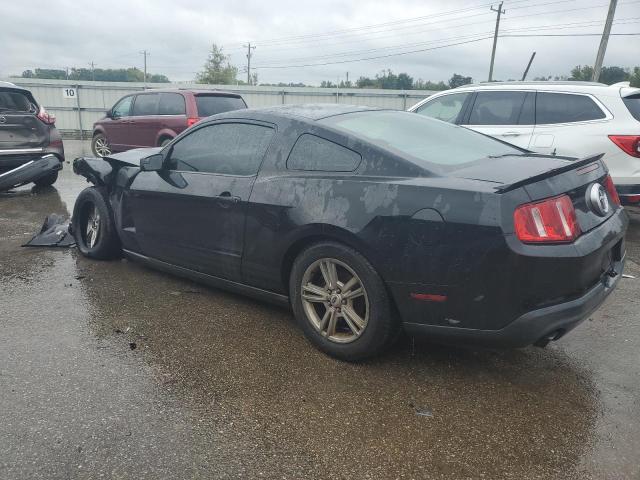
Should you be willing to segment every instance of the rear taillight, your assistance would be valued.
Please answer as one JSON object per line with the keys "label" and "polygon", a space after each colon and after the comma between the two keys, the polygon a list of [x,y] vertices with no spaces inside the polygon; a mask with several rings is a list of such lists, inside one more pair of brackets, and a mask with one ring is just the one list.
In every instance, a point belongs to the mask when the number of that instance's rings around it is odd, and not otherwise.
{"label": "rear taillight", "polygon": [[573,205],[571,200],[567,195],[557,196],[542,201],[519,206],[514,213],[514,224],[517,237],[524,243],[564,243],[571,242],[580,235],[580,230]]}
{"label": "rear taillight", "polygon": [[46,124],[52,125],[55,124],[56,119],[55,115],[51,114],[50,114],[42,107],[40,107],[37,117]]}
{"label": "rear taillight", "polygon": [[197,123],[200,119],[199,117],[190,117],[188,118],[187,119],[187,127],[190,127]]}
{"label": "rear taillight", "polygon": [[606,189],[613,204],[617,206],[621,206],[621,202],[617,191],[612,179],[610,175],[607,175],[604,182],[605,189]]}
{"label": "rear taillight", "polygon": [[640,158],[640,136],[632,135],[609,135],[609,138],[621,149],[626,153],[630,155],[635,157]]}

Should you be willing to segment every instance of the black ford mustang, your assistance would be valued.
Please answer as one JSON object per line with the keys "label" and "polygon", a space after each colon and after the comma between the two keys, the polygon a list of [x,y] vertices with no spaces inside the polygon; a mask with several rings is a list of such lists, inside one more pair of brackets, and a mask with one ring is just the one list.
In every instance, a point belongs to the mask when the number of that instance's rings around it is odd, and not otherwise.
{"label": "black ford mustang", "polygon": [[395,339],[400,329],[445,341],[507,346],[542,345],[559,338],[594,311],[614,288],[624,266],[624,235],[628,221],[600,156],[579,160],[532,154],[466,129],[410,113],[334,105],[309,105],[229,112],[203,120],[162,149],[133,150],[101,159],[77,158],[73,169],[96,185],[81,192],[74,209],[72,229],[81,253],[100,260],[121,255],[204,282],[291,306],[305,334],[320,349],[341,359],[356,360],[379,352]]}

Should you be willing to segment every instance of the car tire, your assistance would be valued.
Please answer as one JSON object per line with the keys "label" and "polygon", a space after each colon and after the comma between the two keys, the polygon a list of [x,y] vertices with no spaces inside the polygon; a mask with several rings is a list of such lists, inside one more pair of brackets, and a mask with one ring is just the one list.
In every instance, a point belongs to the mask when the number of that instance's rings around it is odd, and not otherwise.
{"label": "car tire", "polygon": [[98,133],[93,136],[91,144],[91,148],[94,155],[100,158],[110,155],[112,152],[109,146],[108,140],[105,135],[101,133]]}
{"label": "car tire", "polygon": [[44,176],[33,182],[37,188],[43,188],[48,187],[52,185],[57,181],[58,177],[58,171],[56,171],[48,174]]}
{"label": "car tire", "polygon": [[120,257],[122,252],[120,240],[117,233],[113,215],[105,189],[97,187],[89,187],[82,191],[77,198],[75,203],[72,221],[72,230],[78,250],[87,257],[102,260],[106,260]]}
{"label": "car tire", "polygon": [[[346,361],[357,361],[379,354],[389,347],[398,336],[399,327],[392,304],[383,281],[369,261],[354,249],[335,242],[325,242],[312,245],[299,254],[292,267],[289,284],[290,298],[295,316],[305,335],[317,348],[331,356]],[[314,287],[320,287],[320,292]]]}

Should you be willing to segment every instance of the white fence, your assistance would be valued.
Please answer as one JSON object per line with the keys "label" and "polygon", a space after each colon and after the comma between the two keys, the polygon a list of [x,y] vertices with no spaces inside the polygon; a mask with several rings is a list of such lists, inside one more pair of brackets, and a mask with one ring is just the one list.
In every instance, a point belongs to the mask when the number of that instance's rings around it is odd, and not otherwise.
{"label": "white fence", "polygon": [[[56,126],[67,135],[90,135],[94,122],[104,116],[106,110],[112,107],[118,99],[127,94],[146,89],[142,83],[76,81],[11,78],[6,80],[32,91],[37,101],[57,117]],[[424,98],[434,93],[433,91],[411,90],[348,89],[301,87],[280,87],[213,85],[204,85],[188,83],[147,84],[146,88],[182,88],[219,89],[241,94],[250,108],[285,104],[314,103],[334,103],[351,104],[405,110]]]}

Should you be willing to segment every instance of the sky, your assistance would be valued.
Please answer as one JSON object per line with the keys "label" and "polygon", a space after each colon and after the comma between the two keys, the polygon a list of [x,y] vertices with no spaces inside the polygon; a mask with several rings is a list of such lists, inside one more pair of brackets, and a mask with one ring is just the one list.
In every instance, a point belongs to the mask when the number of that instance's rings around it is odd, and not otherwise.
{"label": "sky", "polygon": [[[172,81],[191,81],[203,67],[212,43],[220,45],[246,80],[246,43],[253,44],[252,69],[262,83],[295,82],[318,85],[323,81],[352,80],[362,76],[372,77],[384,69],[407,73],[415,79],[446,81],[455,73],[471,77],[476,81],[487,80],[496,15],[486,0],[396,0],[392,1],[298,0],[243,1],[191,0],[111,0],[107,1],[35,0],[16,1],[0,0],[0,78],[16,75],[29,68],[88,68],[92,61],[97,68],[143,67],[142,49],[148,51],[148,72],[166,74]],[[493,79],[519,79],[533,51],[537,53],[528,77],[568,74],[574,65],[594,63],[610,0],[504,0]],[[604,65],[640,66],[640,36],[618,35],[625,33],[640,33],[640,0],[619,0],[612,32]],[[513,35],[564,35],[560,36],[517,36]]]}

